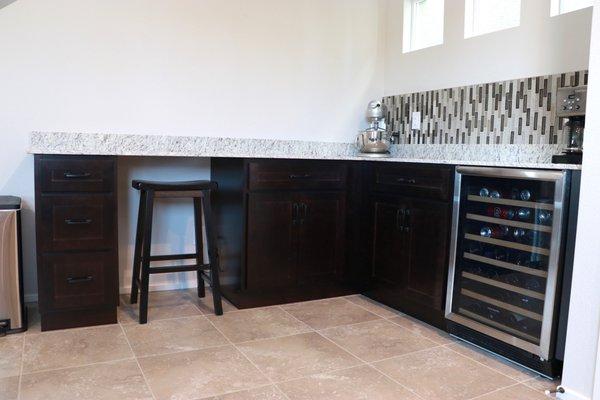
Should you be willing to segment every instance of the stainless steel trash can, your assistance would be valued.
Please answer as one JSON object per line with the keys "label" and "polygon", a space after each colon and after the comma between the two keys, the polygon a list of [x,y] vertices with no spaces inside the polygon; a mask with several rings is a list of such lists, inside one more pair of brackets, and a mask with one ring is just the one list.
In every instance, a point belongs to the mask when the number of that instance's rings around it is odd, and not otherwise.
{"label": "stainless steel trash can", "polygon": [[21,233],[21,198],[12,196],[0,196],[0,336],[10,333],[21,332],[27,330],[27,316],[24,302]]}

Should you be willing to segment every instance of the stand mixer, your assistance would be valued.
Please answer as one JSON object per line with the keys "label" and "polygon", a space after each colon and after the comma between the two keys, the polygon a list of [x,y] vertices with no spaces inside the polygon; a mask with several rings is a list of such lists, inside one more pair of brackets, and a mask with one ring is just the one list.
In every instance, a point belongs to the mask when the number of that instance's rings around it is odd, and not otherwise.
{"label": "stand mixer", "polygon": [[374,100],[369,103],[366,112],[366,119],[370,125],[366,130],[360,132],[356,139],[356,144],[361,156],[370,157],[389,157],[389,152],[391,144],[389,134],[386,126],[385,119],[387,112],[387,107],[379,101]]}

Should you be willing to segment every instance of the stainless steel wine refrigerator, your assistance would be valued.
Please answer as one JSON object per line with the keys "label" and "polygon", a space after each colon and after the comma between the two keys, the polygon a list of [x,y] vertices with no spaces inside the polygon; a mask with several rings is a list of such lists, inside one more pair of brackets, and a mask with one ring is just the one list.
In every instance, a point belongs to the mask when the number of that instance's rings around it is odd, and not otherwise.
{"label": "stainless steel wine refrigerator", "polygon": [[561,357],[556,353],[562,330],[559,326],[560,314],[568,311],[568,300],[561,301],[567,231],[571,185],[571,171],[509,169],[505,168],[456,167],[453,225],[446,307],[446,316],[450,333],[472,343],[492,351],[548,376],[555,376],[559,373]]}

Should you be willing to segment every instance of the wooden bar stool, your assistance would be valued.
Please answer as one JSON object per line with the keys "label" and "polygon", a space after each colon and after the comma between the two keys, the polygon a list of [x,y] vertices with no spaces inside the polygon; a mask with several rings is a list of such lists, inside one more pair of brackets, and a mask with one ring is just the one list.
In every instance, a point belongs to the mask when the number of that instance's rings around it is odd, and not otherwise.
{"label": "wooden bar stool", "polygon": [[[149,281],[150,274],[190,271],[197,271],[197,285],[198,297],[205,297],[204,279],[210,283],[213,293],[215,315],[223,315],[219,278],[219,266],[215,232],[213,224],[211,208],[211,191],[216,190],[218,186],[216,182],[208,181],[160,182],[133,180],[132,187],[140,191],[140,199],[134,255],[132,283],[130,302],[135,305],[138,299],[138,291],[141,291],[139,311],[139,321],[141,325],[147,322]],[[192,198],[194,210],[195,244],[195,253],[187,254],[161,255],[151,256],[151,242],[154,198]],[[195,259],[196,263],[192,265],[150,267],[151,261],[183,260]],[[207,239],[209,263],[204,264],[203,255],[202,224],[203,218]],[[209,276],[206,271],[211,271]]]}

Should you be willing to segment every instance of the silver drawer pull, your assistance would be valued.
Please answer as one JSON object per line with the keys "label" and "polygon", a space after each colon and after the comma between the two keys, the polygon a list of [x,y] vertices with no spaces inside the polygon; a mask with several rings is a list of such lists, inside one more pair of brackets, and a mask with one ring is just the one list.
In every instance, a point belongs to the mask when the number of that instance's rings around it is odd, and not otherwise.
{"label": "silver drawer pull", "polygon": [[400,177],[401,178],[397,178],[397,182],[400,183],[416,184],[416,180],[412,178],[408,178]]}
{"label": "silver drawer pull", "polygon": [[307,179],[312,177],[312,175],[310,174],[290,174],[289,177],[291,179]]}
{"label": "silver drawer pull", "polygon": [[90,219],[65,219],[64,222],[68,225],[87,225],[91,223],[93,221]]}
{"label": "silver drawer pull", "polygon": [[91,177],[91,173],[87,172],[81,173],[65,172],[63,175],[65,179],[82,179]]}
{"label": "silver drawer pull", "polygon": [[70,284],[74,284],[87,282],[91,282],[93,279],[93,277],[91,276],[86,276],[84,277],[71,277],[67,278],[67,283]]}

